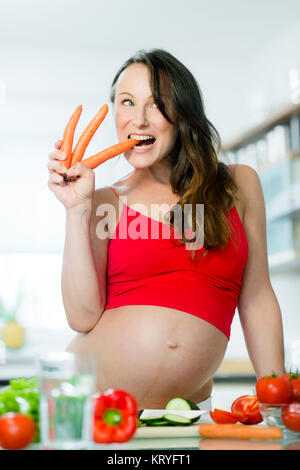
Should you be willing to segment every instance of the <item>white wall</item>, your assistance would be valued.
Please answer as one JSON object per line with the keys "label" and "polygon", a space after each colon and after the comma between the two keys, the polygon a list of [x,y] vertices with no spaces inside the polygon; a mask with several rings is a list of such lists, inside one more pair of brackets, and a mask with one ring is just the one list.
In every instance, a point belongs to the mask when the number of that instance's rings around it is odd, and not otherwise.
{"label": "white wall", "polygon": [[248,81],[248,92],[246,97],[248,110],[255,109],[255,102],[254,98],[257,97],[261,104],[256,105],[257,113],[250,113],[250,122],[252,117],[256,120],[265,118],[270,114],[291,102],[290,75],[290,70],[296,67],[300,80],[300,59],[299,52],[300,30],[300,20],[295,25],[290,27],[284,32],[265,45],[252,59],[250,63]]}

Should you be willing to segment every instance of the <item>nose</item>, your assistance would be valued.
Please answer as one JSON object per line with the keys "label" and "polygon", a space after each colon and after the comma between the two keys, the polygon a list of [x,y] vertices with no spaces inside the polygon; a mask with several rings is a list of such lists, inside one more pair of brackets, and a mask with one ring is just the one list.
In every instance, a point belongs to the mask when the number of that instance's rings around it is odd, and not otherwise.
{"label": "nose", "polygon": [[146,127],[148,124],[148,120],[147,113],[145,107],[139,106],[141,107],[136,106],[132,117],[132,124],[138,128]]}

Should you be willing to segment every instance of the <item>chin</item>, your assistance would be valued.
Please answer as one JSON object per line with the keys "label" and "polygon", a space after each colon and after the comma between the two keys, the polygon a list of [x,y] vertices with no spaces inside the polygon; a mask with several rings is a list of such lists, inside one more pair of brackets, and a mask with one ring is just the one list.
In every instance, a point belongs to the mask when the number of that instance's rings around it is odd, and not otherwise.
{"label": "chin", "polygon": [[151,166],[159,161],[159,160],[154,159],[150,159],[148,155],[141,155],[133,154],[129,157],[126,157],[126,159],[130,165],[131,165],[135,168],[146,168]]}

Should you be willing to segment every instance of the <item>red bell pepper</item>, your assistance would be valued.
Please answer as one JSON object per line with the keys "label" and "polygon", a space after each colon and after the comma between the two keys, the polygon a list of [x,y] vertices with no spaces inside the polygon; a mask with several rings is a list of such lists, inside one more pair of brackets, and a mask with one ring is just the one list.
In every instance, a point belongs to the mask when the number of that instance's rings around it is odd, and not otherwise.
{"label": "red bell pepper", "polygon": [[93,438],[96,443],[102,443],[125,442],[129,440],[135,433],[137,426],[137,403],[134,397],[125,391],[109,389],[95,398],[94,423]]}

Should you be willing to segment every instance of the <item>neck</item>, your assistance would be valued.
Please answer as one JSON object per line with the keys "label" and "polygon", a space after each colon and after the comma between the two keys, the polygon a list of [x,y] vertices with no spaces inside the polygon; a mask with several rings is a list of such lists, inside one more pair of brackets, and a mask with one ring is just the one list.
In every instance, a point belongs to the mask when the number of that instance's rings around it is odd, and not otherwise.
{"label": "neck", "polygon": [[170,185],[171,168],[161,162],[158,162],[150,167],[144,168],[135,168],[132,174],[133,179],[139,181],[140,184],[143,183],[149,184],[156,183],[163,185]]}

